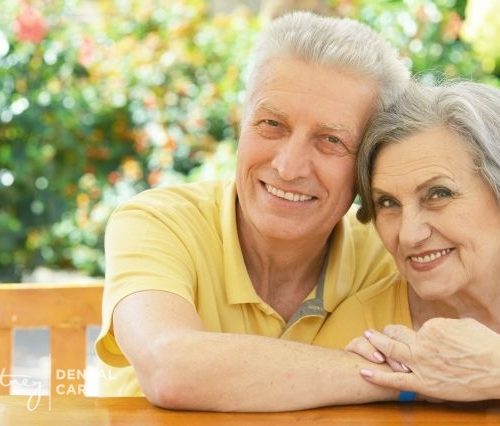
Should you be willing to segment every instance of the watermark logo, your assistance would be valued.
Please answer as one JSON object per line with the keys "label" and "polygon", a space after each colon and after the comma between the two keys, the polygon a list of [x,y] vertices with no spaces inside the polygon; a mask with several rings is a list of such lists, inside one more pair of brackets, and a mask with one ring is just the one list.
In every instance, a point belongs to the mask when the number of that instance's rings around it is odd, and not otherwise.
{"label": "watermark logo", "polygon": [[0,387],[7,387],[11,389],[16,385],[28,390],[28,398],[26,404],[27,410],[31,412],[36,410],[40,406],[43,395],[48,397],[48,409],[50,412],[52,405],[52,398],[54,395],[59,396],[82,396],[86,394],[86,384],[90,381],[107,380],[107,381],[116,379],[111,370],[91,369],[80,370],[78,369],[57,369],[55,373],[55,378],[56,384],[54,388],[55,394],[51,393],[49,383],[49,388],[48,395],[43,390],[43,385],[42,380],[34,379],[27,375],[11,374],[7,374],[6,369],[2,368],[0,371]]}
{"label": "watermark logo", "polygon": [[70,369],[56,369],[55,376],[56,383],[55,390],[55,394],[59,396],[63,395],[70,396],[85,395],[86,385],[89,381],[89,379],[98,380],[113,380],[117,379],[112,374],[110,370],[94,369],[90,370]]}
{"label": "watermark logo", "polygon": [[[0,372],[0,386],[5,387],[11,387],[17,385],[30,389],[30,391],[26,405],[27,410],[31,412],[36,410],[39,406],[41,401],[42,393],[42,383],[40,380],[36,380],[26,375],[17,375],[7,374],[4,367]],[[49,402],[49,408],[50,406],[50,400]]]}

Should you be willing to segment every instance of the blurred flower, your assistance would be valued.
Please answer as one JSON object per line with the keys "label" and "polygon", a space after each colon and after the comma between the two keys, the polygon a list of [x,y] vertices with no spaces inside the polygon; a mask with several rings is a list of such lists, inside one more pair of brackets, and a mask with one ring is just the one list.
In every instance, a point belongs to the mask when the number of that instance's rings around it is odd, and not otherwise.
{"label": "blurred flower", "polygon": [[38,43],[43,40],[48,31],[48,26],[43,17],[38,11],[26,3],[22,4],[20,12],[15,21],[15,31],[17,39],[21,41]]}
{"label": "blurred flower", "polygon": [[9,51],[9,44],[7,39],[4,33],[0,30],[0,58],[6,55]]}
{"label": "blurred flower", "polygon": [[119,181],[120,181],[122,177],[120,173],[116,171],[113,171],[108,174],[107,179],[110,185],[114,185]]}
{"label": "blurred flower", "polygon": [[85,37],[82,42],[79,49],[78,54],[78,61],[83,67],[89,68],[96,59],[96,46],[94,41],[89,37]]}
{"label": "blurred flower", "polygon": [[128,178],[134,181],[141,179],[143,175],[142,170],[139,163],[135,160],[131,158],[126,158],[123,163],[122,166],[123,174]]}
{"label": "blurred flower", "polygon": [[443,29],[443,40],[449,41],[455,40],[458,38],[462,24],[462,21],[458,13],[453,11],[449,15],[446,23]]}
{"label": "blurred flower", "polygon": [[147,179],[150,186],[154,187],[159,185],[160,184],[164,174],[161,170],[155,170],[150,172]]}
{"label": "blurred flower", "polygon": [[149,137],[145,131],[141,129],[135,129],[132,133],[132,137],[134,144],[134,148],[137,153],[142,153],[146,151],[149,147],[150,146],[149,141]]}
{"label": "blurred flower", "polygon": [[89,204],[90,200],[88,195],[84,193],[79,193],[81,194],[78,194],[76,199],[77,203],[77,206],[80,207],[86,206]]}

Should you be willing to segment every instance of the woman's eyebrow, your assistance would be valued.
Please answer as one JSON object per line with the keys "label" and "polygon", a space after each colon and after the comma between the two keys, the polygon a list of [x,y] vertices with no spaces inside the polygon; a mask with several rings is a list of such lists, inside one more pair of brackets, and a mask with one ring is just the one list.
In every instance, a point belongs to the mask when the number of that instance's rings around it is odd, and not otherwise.
{"label": "woman's eyebrow", "polygon": [[372,187],[371,194],[372,192],[372,196],[390,195],[390,193],[388,192],[375,187]]}
{"label": "woman's eyebrow", "polygon": [[416,188],[417,191],[419,191],[426,188],[426,187],[430,186],[437,181],[442,181],[440,180],[445,179],[449,180],[450,178],[449,176],[442,174],[438,174],[440,175],[433,176],[430,178],[419,184]]}

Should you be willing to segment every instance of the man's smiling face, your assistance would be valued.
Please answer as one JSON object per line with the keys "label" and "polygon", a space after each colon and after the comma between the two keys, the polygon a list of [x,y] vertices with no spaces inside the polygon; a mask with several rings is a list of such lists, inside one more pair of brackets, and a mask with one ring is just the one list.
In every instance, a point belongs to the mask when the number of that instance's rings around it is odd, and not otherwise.
{"label": "man's smiling face", "polygon": [[314,238],[323,238],[329,234],[351,205],[354,195],[354,172],[355,154],[368,120],[375,109],[377,90],[375,82],[341,70],[312,64],[290,57],[275,59],[267,64],[262,70],[254,90],[248,98],[238,148],[237,182],[239,217],[245,228],[249,227],[269,238],[284,240],[296,240]]}

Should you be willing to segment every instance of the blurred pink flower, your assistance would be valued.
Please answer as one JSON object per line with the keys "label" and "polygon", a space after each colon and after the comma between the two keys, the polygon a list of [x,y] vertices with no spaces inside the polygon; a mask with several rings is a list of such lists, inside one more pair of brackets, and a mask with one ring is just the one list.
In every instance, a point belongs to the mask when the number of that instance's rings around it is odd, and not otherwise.
{"label": "blurred pink flower", "polygon": [[78,62],[82,65],[87,68],[95,61],[96,51],[96,47],[94,42],[90,37],[85,37],[82,42],[79,49],[78,56]]}
{"label": "blurred pink flower", "polygon": [[448,17],[447,21],[442,31],[444,40],[451,41],[456,40],[459,36],[461,27],[463,23],[461,18],[459,14],[453,11]]}
{"label": "blurred pink flower", "polygon": [[48,26],[40,12],[25,2],[24,2],[21,8],[20,12],[15,21],[15,32],[18,40],[28,42],[32,42],[37,43],[43,40],[48,31]]}

